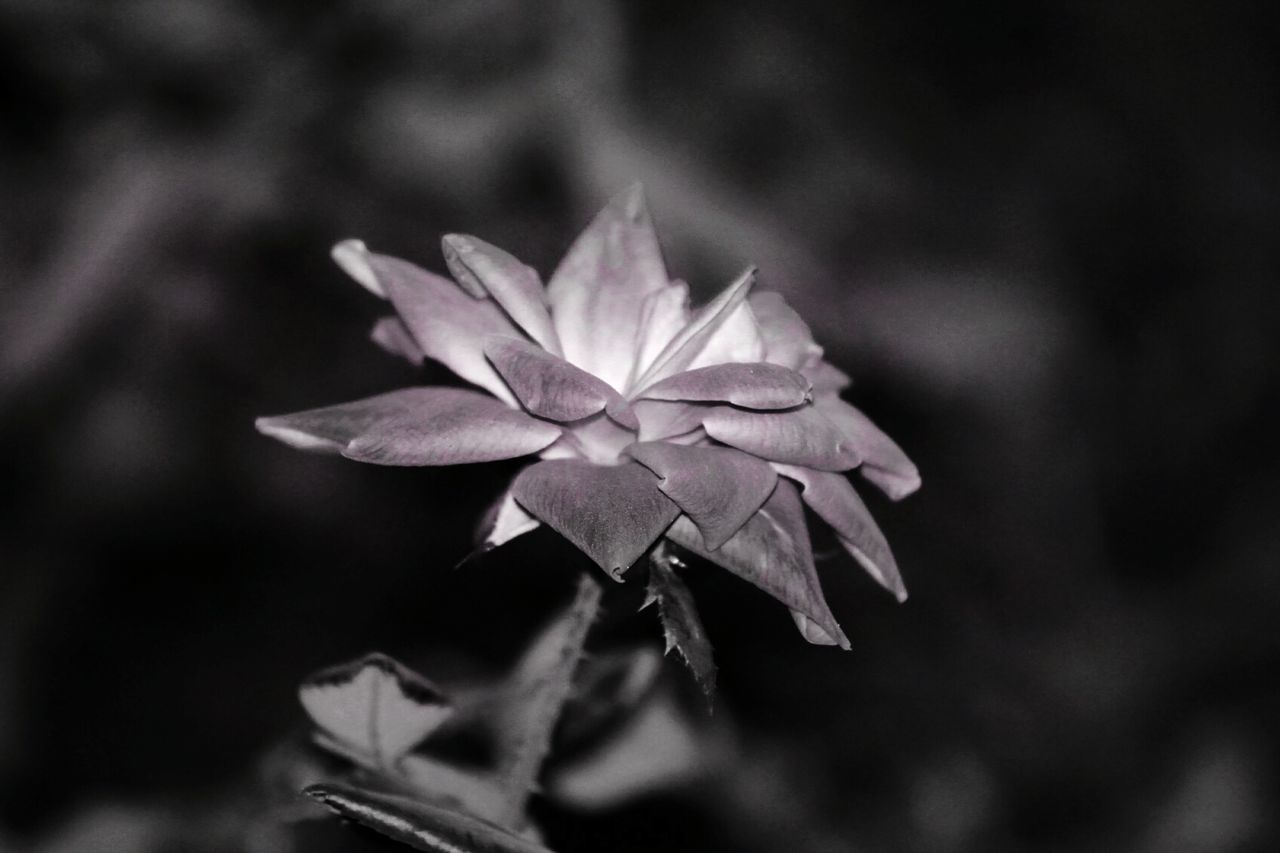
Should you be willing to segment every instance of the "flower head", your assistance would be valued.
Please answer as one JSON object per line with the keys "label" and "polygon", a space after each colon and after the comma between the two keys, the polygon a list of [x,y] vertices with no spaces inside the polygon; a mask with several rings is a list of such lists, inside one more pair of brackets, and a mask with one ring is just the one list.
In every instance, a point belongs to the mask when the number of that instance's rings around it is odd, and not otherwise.
{"label": "flower head", "polygon": [[755,584],[788,606],[807,640],[848,646],[818,586],[803,505],[832,527],[842,544],[874,578],[901,599],[907,595],[888,545],[845,474],[855,468],[895,500],[919,488],[918,471],[894,442],[838,394],[850,380],[826,361],[803,320],[776,293],[752,292],[754,270],[748,270],[709,303],[691,311],[687,284],[669,279],[642,194],[636,186],[613,200],[576,240],[544,289],[536,271],[475,236],[447,235],[442,242],[452,281],[398,259],[369,252],[359,240],[335,246],[334,258],[350,275],[396,310],[375,325],[372,336],[381,346],[416,363],[432,357],[478,388],[412,387],[344,404],[258,420],[258,430],[298,448],[338,453],[354,460],[389,465],[446,465],[540,456],[520,473],[498,505],[485,543],[493,547],[546,523],[617,580],[663,536]]}

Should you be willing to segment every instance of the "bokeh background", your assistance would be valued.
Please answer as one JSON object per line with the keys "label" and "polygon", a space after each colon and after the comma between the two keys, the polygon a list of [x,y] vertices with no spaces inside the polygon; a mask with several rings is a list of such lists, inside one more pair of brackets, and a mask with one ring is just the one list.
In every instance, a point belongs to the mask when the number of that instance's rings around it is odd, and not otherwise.
{"label": "bokeh background", "polygon": [[797,307],[855,384],[848,394],[900,441],[924,471],[924,490],[898,506],[867,493],[899,557],[912,597],[900,607],[833,551],[819,564],[832,606],[854,642],[850,654],[805,646],[780,606],[709,567],[692,579],[722,668],[715,727],[732,733],[733,760],[694,791],[661,792],[602,813],[547,816],[556,849],[798,851],[1255,851],[1280,849],[1275,796],[1280,755],[1280,458],[1276,451],[1280,178],[1280,6],[1174,0],[1063,4],[993,0],[955,4],[450,0],[0,0],[0,849],[47,851],[152,849],[183,820],[211,839],[209,810],[237,792],[271,745],[301,724],[294,685],[311,670],[378,648],[417,664],[448,653],[499,667],[540,619],[563,552],[537,537],[459,568],[477,518],[515,469],[388,470],[295,453],[254,433],[251,419],[426,381],[366,341],[380,306],[328,261],[329,245],[345,236],[441,270],[438,237],[449,230],[480,234],[548,273],[579,228],[619,188],[643,180],[673,269],[704,299],[750,262]]}

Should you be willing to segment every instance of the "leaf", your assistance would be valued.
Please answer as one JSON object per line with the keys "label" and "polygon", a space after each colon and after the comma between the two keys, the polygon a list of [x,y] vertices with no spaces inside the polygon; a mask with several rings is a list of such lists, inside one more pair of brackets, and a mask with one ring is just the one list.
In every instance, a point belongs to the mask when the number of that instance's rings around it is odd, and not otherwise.
{"label": "leaf", "polygon": [[601,811],[623,805],[641,797],[695,782],[709,773],[714,760],[706,738],[692,727],[686,713],[677,704],[669,690],[661,690],[626,720],[621,730],[597,748],[574,758],[554,771],[547,786],[552,797],[577,809]]}
{"label": "leaf", "polygon": [[417,850],[433,853],[551,853],[547,848],[488,821],[463,813],[402,796],[360,789],[343,785],[325,783],[310,786],[302,792],[321,803],[340,816]]}
{"label": "leaf", "polygon": [[448,701],[433,684],[389,657],[375,653],[352,662],[320,671],[304,681],[298,690],[301,703],[322,734],[321,745],[368,766],[383,769],[391,767],[445,721],[452,711]]}
{"label": "leaf", "polygon": [[651,561],[648,588],[642,609],[656,601],[663,628],[667,654],[675,648],[689,668],[707,700],[709,709],[715,692],[717,668],[714,662],[712,648],[697,611],[691,591],[675,571],[670,556],[656,554]]}

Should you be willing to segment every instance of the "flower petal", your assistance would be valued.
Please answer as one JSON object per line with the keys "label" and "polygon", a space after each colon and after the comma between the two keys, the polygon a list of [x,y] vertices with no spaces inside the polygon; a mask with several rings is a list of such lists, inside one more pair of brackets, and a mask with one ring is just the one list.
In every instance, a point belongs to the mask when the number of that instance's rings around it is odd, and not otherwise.
{"label": "flower petal", "polygon": [[674,401],[638,400],[632,404],[640,422],[639,437],[641,441],[653,441],[672,438],[687,433],[700,427],[703,419],[712,407],[707,405]]}
{"label": "flower petal", "polygon": [[667,345],[688,323],[690,318],[688,285],[684,281],[674,280],[669,285],[649,295],[643,305],[634,358],[627,386],[621,390],[627,392]]}
{"label": "flower petal", "polygon": [[901,448],[858,409],[835,396],[828,396],[815,401],[816,408],[846,436],[847,442],[863,460],[862,474],[894,500],[900,500],[919,489],[921,480],[918,470]]}
{"label": "flower petal", "polygon": [[273,417],[261,418],[255,423],[259,431],[300,449],[336,452],[355,460],[388,465],[446,465],[507,459],[534,453],[548,446],[562,434],[559,427],[510,409],[487,395],[464,389],[440,387],[420,387],[399,390],[354,402]]}
{"label": "flower petal", "polygon": [[799,315],[787,305],[780,293],[759,291],[750,295],[749,302],[764,339],[766,360],[798,371],[819,359],[823,351],[815,342],[809,327]]}
{"label": "flower petal", "polygon": [[485,342],[484,352],[525,408],[534,415],[563,422],[580,420],[602,411],[629,429],[639,431],[639,422],[629,403],[615,390],[598,378],[529,342],[509,337],[491,337]]}
{"label": "flower petal", "polygon": [[386,299],[388,295],[368,262],[369,253],[363,241],[356,239],[348,239],[335,244],[331,250],[331,257],[349,276],[376,296]]}
{"label": "flower petal", "polygon": [[[747,295],[754,282],[756,271],[751,267],[711,301],[697,311],[689,322],[663,349],[651,366],[636,380],[635,387],[646,387],[657,381],[689,368],[702,353],[720,330],[732,318],[738,318],[739,324],[743,315],[748,322],[755,323],[749,316],[740,314]],[[759,357],[746,360],[758,361]]]}
{"label": "flower petal", "polygon": [[800,483],[803,487],[802,498],[836,532],[842,544],[866,571],[901,602],[907,598],[907,592],[898,568],[887,541],[875,522],[866,506],[844,475],[785,465],[774,465],[778,472],[784,476]]}
{"label": "flower petal", "polygon": [[725,363],[681,372],[655,383],[634,396],[644,399],[722,402],[753,409],[782,409],[795,407],[808,401],[810,397],[810,383],[804,376],[783,366],[761,362],[757,363]]}
{"label": "flower petal", "polygon": [[490,550],[541,526],[539,521],[523,510],[515,500],[512,493],[509,489],[487,512],[480,526],[480,536],[483,550]]}
{"label": "flower petal", "polygon": [[818,359],[811,364],[802,368],[800,372],[808,378],[812,384],[815,398],[837,393],[852,384],[852,380],[848,375],[825,360]]}
{"label": "flower petal", "polygon": [[703,418],[703,425],[709,435],[716,440],[769,460],[833,471],[845,470],[858,466],[860,459],[844,435],[810,404],[797,409],[780,412],[766,412],[748,411],[727,406],[716,406]]}
{"label": "flower petal", "polygon": [[515,408],[515,398],[483,355],[481,342],[489,334],[519,335],[517,331],[495,302],[473,299],[452,282],[400,259],[367,252],[358,241],[346,241],[346,262],[353,265],[361,264],[369,270],[395,307],[418,346],[426,355],[444,364],[461,377],[481,387]]}
{"label": "flower petal", "polygon": [[635,461],[613,466],[597,465],[578,459],[555,459],[537,463],[519,473],[512,488],[515,498],[527,511],[547,524],[575,545],[616,580],[643,554],[679,514],[680,510],[658,487],[657,478]]}
{"label": "flower petal", "polygon": [[388,353],[401,357],[415,365],[419,365],[425,360],[425,355],[414,340],[408,328],[398,316],[389,316],[377,320],[370,334],[371,340]]}
{"label": "flower petal", "polygon": [[661,442],[635,443],[626,452],[660,477],[659,487],[694,522],[709,549],[719,548],[756,513],[772,493],[778,477],[769,463],[733,449],[707,446],[683,446]]}
{"label": "flower petal", "polygon": [[748,363],[765,361],[765,342],[749,304],[744,301],[728,313],[724,321],[708,337],[700,352],[685,366],[685,370],[725,363]]}
{"label": "flower petal", "polygon": [[561,346],[550,317],[542,284],[537,272],[505,251],[478,238],[466,235],[449,234],[443,238],[442,243],[447,265],[457,282],[473,296],[480,298],[491,296],[517,325],[546,350],[557,355],[561,354]]}
{"label": "flower petal", "polygon": [[613,199],[576,240],[549,281],[547,295],[552,308],[553,322],[568,360],[617,388],[624,388],[632,368],[646,298],[669,285],[661,251],[639,186],[635,185]]}
{"label": "flower petal", "polygon": [[830,611],[822,592],[813,561],[810,542],[797,489],[786,480],[779,480],[772,496],[735,536],[718,549],[709,549],[688,516],[681,516],[668,530],[667,537],[679,545],[723,567],[766,592],[791,609],[805,615],[844,648],[849,648],[848,641]]}

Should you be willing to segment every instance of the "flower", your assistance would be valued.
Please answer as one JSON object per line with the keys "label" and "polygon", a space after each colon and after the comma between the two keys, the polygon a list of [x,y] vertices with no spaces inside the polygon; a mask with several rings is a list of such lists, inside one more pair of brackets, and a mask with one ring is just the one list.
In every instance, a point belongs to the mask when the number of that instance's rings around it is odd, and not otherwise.
{"label": "flower", "polygon": [[894,442],[838,394],[850,379],[826,361],[803,320],[775,293],[751,292],[755,270],[748,270],[704,307],[691,312],[687,284],[669,279],[642,193],[635,186],[614,199],[576,240],[544,289],[536,271],[476,236],[446,235],[442,249],[454,282],[397,258],[371,253],[359,240],[342,241],[332,253],[339,266],[397,312],[376,324],[371,337],[384,348],[417,363],[432,357],[481,390],[414,386],[354,402],[257,420],[259,431],[300,449],[334,452],[362,462],[404,466],[451,465],[538,455],[540,459],[521,471],[497,506],[485,543],[492,548],[545,522],[617,580],[663,536],[751,582],[788,606],[807,640],[848,647],[818,584],[803,508],[806,503],[864,568],[901,600],[906,594],[890,548],[844,472],[855,470],[897,500],[921,484],[916,468]]}

